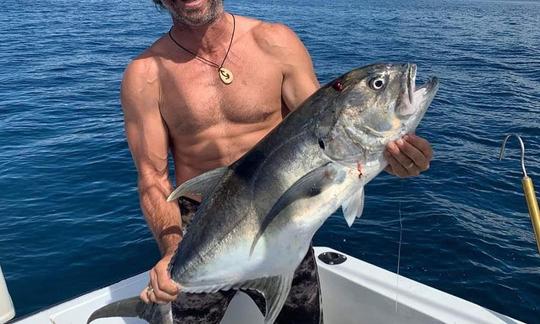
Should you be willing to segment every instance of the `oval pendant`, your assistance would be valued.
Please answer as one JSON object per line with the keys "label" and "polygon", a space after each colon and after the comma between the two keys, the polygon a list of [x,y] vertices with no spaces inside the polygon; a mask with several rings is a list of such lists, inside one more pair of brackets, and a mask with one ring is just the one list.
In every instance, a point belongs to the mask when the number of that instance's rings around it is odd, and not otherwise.
{"label": "oval pendant", "polygon": [[233,75],[231,71],[223,67],[222,67],[218,70],[219,76],[220,78],[223,83],[228,85],[228,84],[232,83],[233,79]]}

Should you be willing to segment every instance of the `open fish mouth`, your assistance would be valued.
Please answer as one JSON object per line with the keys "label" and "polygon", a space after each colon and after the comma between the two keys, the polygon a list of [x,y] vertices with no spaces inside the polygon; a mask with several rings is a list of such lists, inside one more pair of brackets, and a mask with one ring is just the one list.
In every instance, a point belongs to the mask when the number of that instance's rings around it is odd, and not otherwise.
{"label": "open fish mouth", "polygon": [[438,88],[439,81],[437,77],[432,77],[425,83],[418,87],[416,87],[416,75],[417,69],[416,64],[409,64],[409,67],[407,75],[408,79],[407,86],[408,84],[408,93],[409,101],[413,107],[416,106],[416,108],[424,109],[428,107],[423,107],[426,101],[425,99],[432,99],[436,92]]}
{"label": "open fish mouth", "polygon": [[406,64],[406,72],[405,70],[402,77],[404,86],[400,101],[396,109],[396,114],[401,118],[408,118],[412,115],[420,113],[423,114],[427,108],[426,102],[429,103],[435,94],[438,87],[438,79],[435,77],[430,78],[427,82],[418,87],[416,85],[416,80],[417,68],[416,64]]}

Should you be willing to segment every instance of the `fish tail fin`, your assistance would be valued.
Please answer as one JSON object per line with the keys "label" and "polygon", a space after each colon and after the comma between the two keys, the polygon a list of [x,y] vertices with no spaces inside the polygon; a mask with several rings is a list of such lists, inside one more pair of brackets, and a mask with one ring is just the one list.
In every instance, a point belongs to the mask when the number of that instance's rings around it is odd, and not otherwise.
{"label": "fish tail fin", "polygon": [[100,318],[119,317],[137,317],[145,320],[152,324],[172,324],[171,304],[146,304],[138,297],[129,298],[117,301],[104,306],[93,312],[87,320],[87,324],[88,324],[95,320]]}
{"label": "fish tail fin", "polygon": [[[293,273],[290,274],[285,274],[278,276],[250,280],[240,284],[233,288],[246,290],[250,290],[250,289],[259,291],[263,296],[266,302],[265,309],[265,315],[264,324],[273,324],[278,316],[286,300],[291,288]],[[253,297],[252,298],[257,305],[261,310],[261,307]]]}

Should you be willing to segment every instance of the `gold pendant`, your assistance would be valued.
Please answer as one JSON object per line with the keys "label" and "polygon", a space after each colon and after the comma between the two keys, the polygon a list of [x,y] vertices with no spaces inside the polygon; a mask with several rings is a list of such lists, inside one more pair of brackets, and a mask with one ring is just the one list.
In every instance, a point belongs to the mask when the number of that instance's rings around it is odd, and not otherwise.
{"label": "gold pendant", "polygon": [[227,85],[233,82],[233,75],[231,71],[223,67],[222,67],[218,69],[219,75],[219,76],[222,82]]}

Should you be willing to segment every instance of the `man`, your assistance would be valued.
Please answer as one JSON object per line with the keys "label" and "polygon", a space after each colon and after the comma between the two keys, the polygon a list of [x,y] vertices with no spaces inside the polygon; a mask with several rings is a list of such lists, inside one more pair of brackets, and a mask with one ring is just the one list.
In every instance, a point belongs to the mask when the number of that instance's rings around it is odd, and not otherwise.
{"label": "man", "polygon": [[[284,25],[267,23],[223,12],[223,0],[152,0],[170,12],[173,18],[173,26],[169,34],[159,39],[127,67],[122,84],[122,101],[127,139],[138,171],[138,185],[142,210],[162,253],[162,258],[150,272],[150,285],[139,295],[144,302],[170,302],[182,297],[178,288],[168,276],[167,267],[182,237],[183,219],[196,208],[197,200],[183,199],[180,204],[165,202],[173,188],[168,177],[167,157],[170,149],[174,162],[176,183],[179,184],[209,170],[232,163],[245,153],[282,120],[285,115],[296,108],[319,87],[309,55],[296,34]],[[414,176],[428,169],[432,151],[428,142],[414,135],[409,135],[389,145],[385,155],[390,164],[386,171],[401,177]],[[223,296],[199,296],[192,304],[200,306],[202,315],[187,315],[181,323],[218,323],[231,296],[224,292]],[[175,317],[184,315],[181,300],[176,309]],[[303,261],[307,267],[315,267],[312,256]],[[321,315],[317,314],[304,323],[319,322]],[[286,323],[285,315],[279,317],[278,323]],[[214,306],[205,309],[207,302]],[[315,285],[318,278],[314,271]],[[318,299],[318,287],[315,293]]]}

